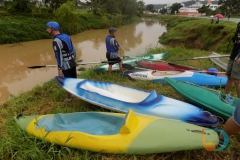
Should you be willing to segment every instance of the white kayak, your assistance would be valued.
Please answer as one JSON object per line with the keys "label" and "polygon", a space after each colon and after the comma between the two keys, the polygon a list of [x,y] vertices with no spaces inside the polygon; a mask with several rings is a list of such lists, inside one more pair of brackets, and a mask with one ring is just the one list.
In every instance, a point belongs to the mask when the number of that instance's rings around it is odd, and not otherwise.
{"label": "white kayak", "polygon": [[146,70],[127,70],[122,73],[123,76],[126,76],[132,79],[148,80],[154,82],[164,83],[165,82],[164,78],[167,77],[182,81],[184,81],[196,84],[201,86],[218,87],[223,87],[226,85],[227,79],[226,77],[219,76],[201,73],[190,71],[179,70],[169,71]]}
{"label": "white kayak", "polygon": [[163,96],[164,95],[157,94],[155,90],[151,92],[143,90],[111,83],[95,81],[86,79],[65,78],[59,77],[55,77],[56,82],[62,87],[69,92],[79,98],[83,100],[101,107],[112,110],[127,113],[131,109],[137,114],[144,115],[174,119],[179,121],[192,123],[193,124],[205,126],[216,126],[219,124],[219,120],[216,116],[197,107],[188,103],[183,102],[175,99]]}

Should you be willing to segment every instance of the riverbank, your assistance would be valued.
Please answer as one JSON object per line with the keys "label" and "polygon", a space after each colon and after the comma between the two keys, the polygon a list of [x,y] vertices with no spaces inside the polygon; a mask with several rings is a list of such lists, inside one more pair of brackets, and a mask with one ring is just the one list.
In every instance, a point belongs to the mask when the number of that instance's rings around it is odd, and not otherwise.
{"label": "riverbank", "polygon": [[[53,38],[47,34],[46,29],[46,23],[50,21],[56,20],[52,13],[36,14],[29,14],[23,13],[11,14],[7,12],[0,12],[0,22],[1,26],[0,29],[1,35],[0,40],[0,44],[12,44],[24,42],[29,41],[44,39],[48,39]],[[76,16],[77,14],[78,20],[76,30],[73,31],[74,34],[80,33],[86,30],[95,29],[103,29],[111,27],[113,23],[115,27],[120,27],[118,26],[129,24],[140,21],[140,17],[135,16],[131,18],[127,16],[121,15],[108,15],[108,14],[100,16],[101,15],[95,15],[85,10],[80,9],[75,11]]]}
{"label": "riverbank", "polygon": [[183,46],[187,48],[194,49],[213,51],[220,53],[229,53],[233,45],[231,40],[237,27],[237,23],[233,21],[221,21],[220,24],[213,23],[215,24],[210,24],[210,19],[191,17],[178,16],[172,15],[173,16],[165,15],[145,15],[158,20],[167,23],[167,32],[162,35],[159,39],[159,43],[174,47],[175,46]]}
{"label": "riverbank", "polygon": [[[21,131],[14,122],[12,117],[20,113],[24,115],[35,115],[57,113],[86,112],[84,111],[104,111],[109,112],[109,110],[104,109],[80,100],[75,97],[72,102],[67,104],[62,101],[65,99],[65,91],[58,86],[54,80],[51,80],[43,85],[34,87],[31,91],[22,93],[17,96],[13,96],[10,100],[0,105],[1,110],[0,115],[0,130],[1,128],[0,137],[0,159],[58,159],[105,159],[196,159],[196,157],[199,159],[238,159],[240,147],[239,143],[240,139],[239,135],[232,136],[228,148],[219,152],[209,152],[203,149],[177,152],[145,155],[116,155],[90,152],[88,151],[64,147],[52,144],[45,141],[39,140]],[[151,91],[155,89],[157,93],[180,100],[185,101],[177,92],[167,85],[147,82],[148,81],[136,81],[134,82],[129,80],[125,77],[120,76],[119,72],[111,74],[105,73],[94,73],[94,66],[78,75],[78,78],[82,78],[116,83],[122,85],[126,85]],[[213,64],[209,59],[186,61],[176,61],[177,58],[190,57],[207,56],[211,54],[211,50],[188,49],[184,44],[179,42],[175,47],[159,48],[148,48],[147,53],[150,54],[164,52],[170,52],[170,55],[164,60],[203,69],[205,69],[215,66],[220,72],[221,69]],[[182,27],[178,27],[173,30],[170,27],[166,34],[172,35],[173,33],[181,32]],[[223,122],[219,127],[220,129],[223,125]],[[177,23],[181,26],[181,22]],[[235,92],[232,93],[236,96]]]}

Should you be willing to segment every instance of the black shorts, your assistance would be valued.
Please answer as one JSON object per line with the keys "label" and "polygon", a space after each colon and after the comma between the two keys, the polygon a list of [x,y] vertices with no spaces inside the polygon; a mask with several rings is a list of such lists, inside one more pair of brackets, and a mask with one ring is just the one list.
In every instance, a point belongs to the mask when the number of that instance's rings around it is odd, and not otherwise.
{"label": "black shorts", "polygon": [[69,69],[65,70],[62,70],[62,72],[64,76],[64,77],[73,78],[77,78],[77,75],[76,66]]}
{"label": "black shorts", "polygon": [[112,64],[118,63],[122,61],[120,57],[115,58],[111,59],[110,57],[110,53],[108,52],[107,51],[106,56],[107,60],[110,61],[115,61],[107,64],[112,65],[114,65]]}

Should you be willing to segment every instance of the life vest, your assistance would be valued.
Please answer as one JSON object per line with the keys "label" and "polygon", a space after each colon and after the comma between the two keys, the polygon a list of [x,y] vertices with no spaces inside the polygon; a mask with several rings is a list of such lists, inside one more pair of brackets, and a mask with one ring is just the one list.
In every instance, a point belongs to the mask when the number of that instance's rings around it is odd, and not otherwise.
{"label": "life vest", "polygon": [[70,38],[67,34],[59,34],[57,35],[53,38],[58,38],[62,41],[62,45],[65,46],[67,46],[67,48],[65,47],[62,48],[63,61],[68,61],[75,58],[74,55],[74,50],[71,39]]}
{"label": "life vest", "polygon": [[114,42],[115,40],[113,36],[107,36],[105,40],[107,52],[111,53],[112,52],[117,52],[118,50],[118,48],[116,48],[117,46],[116,47],[114,43],[116,42]]}

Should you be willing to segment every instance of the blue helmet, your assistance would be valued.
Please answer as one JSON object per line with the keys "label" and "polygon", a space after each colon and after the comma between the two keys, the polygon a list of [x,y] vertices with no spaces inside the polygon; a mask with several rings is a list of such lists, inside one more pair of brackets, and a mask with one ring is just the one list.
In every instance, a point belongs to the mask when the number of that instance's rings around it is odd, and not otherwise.
{"label": "blue helmet", "polygon": [[216,77],[218,70],[215,68],[209,68],[207,71],[207,73],[211,75],[215,75]]}
{"label": "blue helmet", "polygon": [[52,28],[54,28],[56,30],[60,30],[60,27],[58,23],[54,21],[51,21],[47,23],[46,26]]}

